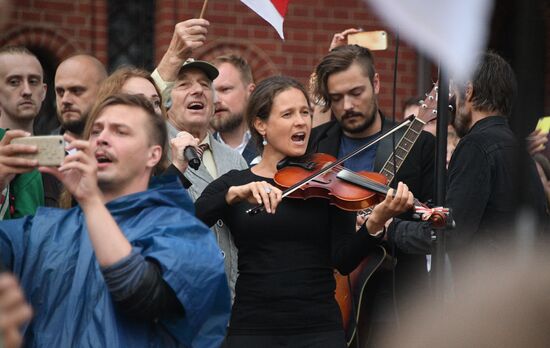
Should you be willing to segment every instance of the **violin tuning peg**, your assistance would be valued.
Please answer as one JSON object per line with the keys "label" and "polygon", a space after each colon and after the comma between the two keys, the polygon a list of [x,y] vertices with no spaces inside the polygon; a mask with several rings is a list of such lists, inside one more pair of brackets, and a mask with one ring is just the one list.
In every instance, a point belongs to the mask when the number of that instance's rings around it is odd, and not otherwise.
{"label": "violin tuning peg", "polygon": [[421,103],[421,108],[426,109],[427,107],[427,105],[423,103],[422,105]]}
{"label": "violin tuning peg", "polygon": [[432,114],[437,114],[437,110],[433,109],[435,110],[432,110]]}
{"label": "violin tuning peg", "polygon": [[430,95],[430,96],[427,97],[431,100],[434,100],[434,97]]}

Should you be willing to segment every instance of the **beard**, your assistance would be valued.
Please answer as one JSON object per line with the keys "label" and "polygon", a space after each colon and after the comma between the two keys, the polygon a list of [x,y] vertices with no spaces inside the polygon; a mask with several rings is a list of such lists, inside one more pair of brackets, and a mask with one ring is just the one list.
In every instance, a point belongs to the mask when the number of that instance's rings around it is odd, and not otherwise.
{"label": "beard", "polygon": [[[342,129],[347,132],[351,134],[358,134],[363,132],[372,126],[374,124],[378,111],[377,103],[373,103],[371,109],[366,113],[364,113],[349,111],[342,115],[340,124]],[[355,116],[361,117],[360,122],[351,125],[345,122],[346,118],[352,117]]]}
{"label": "beard", "polygon": [[471,119],[472,121],[472,116],[471,112],[465,112],[462,106],[457,106],[456,114],[452,122],[457,134],[460,138],[464,137],[468,132],[470,127]]}
{"label": "beard", "polygon": [[241,113],[230,113],[226,118],[215,116],[212,118],[210,123],[211,127],[215,129],[216,131],[221,133],[233,131],[241,125],[243,121],[244,115]]}
{"label": "beard", "polygon": [[71,133],[80,135],[83,133],[86,123],[86,118],[82,117],[84,118],[82,118],[78,120],[67,120],[62,122],[61,124],[63,128],[67,131],[71,132]]}
{"label": "beard", "polygon": [[[64,119],[62,113],[58,111],[58,118],[60,122],[63,129],[79,136],[83,133],[89,113],[90,112],[82,112],[79,119]],[[74,109],[69,110],[73,112],[79,112]]]}

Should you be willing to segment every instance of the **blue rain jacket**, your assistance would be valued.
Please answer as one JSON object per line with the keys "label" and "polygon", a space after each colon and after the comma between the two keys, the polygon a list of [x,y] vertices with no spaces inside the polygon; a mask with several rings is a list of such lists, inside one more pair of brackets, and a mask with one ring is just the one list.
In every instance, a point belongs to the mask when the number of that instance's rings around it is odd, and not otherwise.
{"label": "blue rain jacket", "polygon": [[69,210],[40,208],[35,216],[0,222],[0,249],[2,262],[19,277],[27,298],[34,310],[34,318],[24,330],[25,346],[33,347],[219,347],[225,335],[230,311],[230,297],[221,254],[213,235],[207,227],[194,217],[194,207],[188,195],[175,178],[160,178],[146,191],[122,197],[107,204],[108,209],[133,247],[138,249],[144,257],[156,260],[161,267],[163,278],[175,292],[185,311],[185,316],[175,321],[145,322],[126,317],[115,308],[95,257],[86,227],[84,214],[78,206]]}

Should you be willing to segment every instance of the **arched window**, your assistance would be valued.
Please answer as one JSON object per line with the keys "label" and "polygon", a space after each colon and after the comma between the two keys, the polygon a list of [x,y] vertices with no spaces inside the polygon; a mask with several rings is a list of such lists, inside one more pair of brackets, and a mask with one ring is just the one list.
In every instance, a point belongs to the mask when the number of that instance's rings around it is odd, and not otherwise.
{"label": "arched window", "polygon": [[44,71],[44,81],[48,87],[46,96],[39,113],[35,119],[33,127],[35,135],[48,135],[53,130],[59,126],[59,123],[56,112],[56,100],[54,86],[54,80],[56,68],[59,62],[53,53],[47,49],[39,46],[28,45],[27,48],[36,55],[41,64]]}
{"label": "arched window", "polygon": [[137,0],[130,2],[122,1],[108,0],[108,58],[109,70],[113,70],[122,65],[132,65],[145,68],[151,71],[154,67],[154,34],[155,0]]}

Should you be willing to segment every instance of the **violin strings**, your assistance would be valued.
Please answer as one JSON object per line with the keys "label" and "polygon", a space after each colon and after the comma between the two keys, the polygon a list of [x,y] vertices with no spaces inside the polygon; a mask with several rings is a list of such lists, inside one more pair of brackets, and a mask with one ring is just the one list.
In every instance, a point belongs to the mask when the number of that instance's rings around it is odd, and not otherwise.
{"label": "violin strings", "polygon": [[[346,171],[349,175],[353,176],[359,180],[364,182],[368,189],[374,190],[380,193],[387,194],[387,192],[391,187],[379,183],[367,177],[365,177],[342,166],[338,164],[335,168]],[[420,202],[417,198],[414,198],[414,206],[427,207],[424,203]]]}
{"label": "violin strings", "polygon": [[364,183],[366,185],[370,187],[367,187],[373,190],[377,190],[380,193],[386,194],[387,192],[390,187],[382,184],[367,177],[365,177],[344,167],[340,165],[334,167],[340,170],[344,170],[349,174],[353,176]]}
{"label": "violin strings", "polygon": [[283,198],[289,195],[295,191],[303,185],[328,172],[333,168],[338,166],[342,163],[373,145],[374,144],[405,126],[411,123],[411,121],[414,117],[412,114],[411,117],[406,118],[404,121],[397,125],[392,128],[384,134],[379,135],[368,143],[364,145],[340,159],[324,168],[323,168],[317,173],[313,174],[309,177],[304,179],[297,183],[284,190],[282,196]]}

